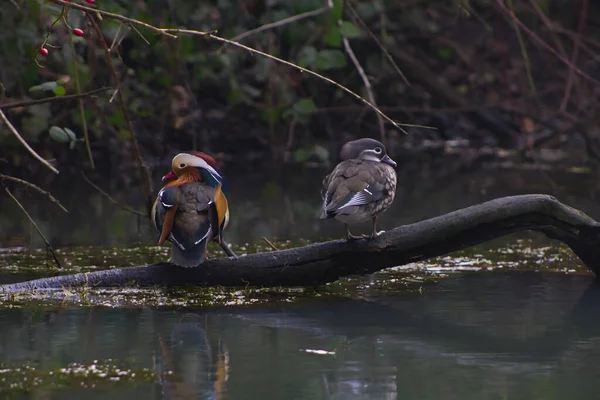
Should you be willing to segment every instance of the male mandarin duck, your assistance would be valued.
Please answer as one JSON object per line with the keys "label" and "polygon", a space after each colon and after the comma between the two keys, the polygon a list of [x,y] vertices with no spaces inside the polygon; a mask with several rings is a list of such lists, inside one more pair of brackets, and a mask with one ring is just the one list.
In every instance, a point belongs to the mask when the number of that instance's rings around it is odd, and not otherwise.
{"label": "male mandarin duck", "polygon": [[[377,218],[387,209],[394,200],[397,180],[395,168],[397,164],[387,155],[384,145],[375,139],[364,138],[346,143],[341,149],[340,156],[342,160],[329,175],[324,178],[321,194],[323,198],[321,219],[334,218],[345,224],[347,240],[363,238],[376,238],[379,234],[376,229]],[[350,233],[349,224],[365,222],[372,219],[372,232],[370,236],[363,235],[355,236]]]}
{"label": "male mandarin duck", "polygon": [[235,255],[229,248],[223,240],[223,231],[229,222],[229,212],[227,199],[222,191],[222,177],[218,171],[215,160],[205,153],[195,152],[177,154],[172,161],[172,170],[162,178],[164,185],[159,192],[152,210],[152,218],[155,226],[160,234],[158,245],[162,244],[165,240],[171,241],[171,263],[185,267],[196,267],[205,260],[208,243],[213,240],[220,244],[229,256]]}

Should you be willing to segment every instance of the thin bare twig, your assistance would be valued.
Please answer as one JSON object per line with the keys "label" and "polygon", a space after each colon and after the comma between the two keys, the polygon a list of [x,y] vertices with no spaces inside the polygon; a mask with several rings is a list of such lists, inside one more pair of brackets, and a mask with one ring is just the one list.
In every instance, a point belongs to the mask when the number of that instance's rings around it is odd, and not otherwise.
{"label": "thin bare twig", "polygon": [[[373,91],[372,86],[365,72],[352,49],[352,48],[347,37],[343,37],[343,41],[344,47],[347,53],[359,74],[367,92],[369,100],[373,105],[377,106],[374,95]],[[384,122],[380,114],[377,114],[381,142],[385,145],[387,145]],[[343,21],[339,20],[337,25],[341,26],[342,22]]]}
{"label": "thin bare twig", "polygon": [[554,25],[545,14],[544,12],[536,0],[530,0],[530,3],[534,9],[536,13],[542,21],[549,31],[553,33],[552,38],[556,46],[560,52],[563,57],[566,57],[566,52],[562,43],[556,34],[556,29]]}
{"label": "thin bare twig", "polygon": [[496,3],[505,15],[514,20],[523,30],[525,32],[539,44],[544,48],[549,51],[554,55],[562,62],[573,69],[577,74],[581,76],[587,80],[596,84],[600,84],[600,81],[593,78],[584,72],[560,54],[526,26],[516,15],[503,4],[503,0],[496,0]]}
{"label": "thin bare twig", "polygon": [[[586,24],[588,5],[588,0],[583,0],[581,6],[579,23],[578,28],[578,34],[575,38],[574,46],[572,51],[571,60],[572,65],[574,65],[578,57],[581,44],[581,37]],[[572,67],[569,67],[569,73],[567,83],[564,96],[561,102],[560,109],[563,113],[566,109],[570,96],[574,82],[574,71]]]}
{"label": "thin bare twig", "polygon": [[62,266],[59,260],[55,251],[48,240],[40,229],[39,227],[24,207],[19,201],[10,191],[3,182],[2,185],[7,193],[15,202],[18,206],[23,212],[38,232],[41,237],[50,251],[57,266],[61,270]]}
{"label": "thin bare twig", "polygon": [[137,215],[144,216],[145,218],[146,214],[131,208],[122,204],[116,200],[106,192],[95,184],[87,177],[83,171],[81,171],[82,176],[86,182],[108,199],[109,201],[123,209]]}
{"label": "thin bare twig", "polygon": [[[85,116],[85,111],[82,97],[80,97],[76,100],[78,100],[80,115],[82,122],[82,126],[84,135],[84,139],[88,156],[90,163],[91,168],[95,170],[95,164],[94,162],[90,143],[86,117]],[[77,56],[74,45],[73,35],[69,35],[69,42],[72,56],[74,71],[76,93],[79,95],[81,94],[81,86],[79,76]]]}
{"label": "thin bare twig", "polygon": [[[171,38],[178,38],[177,34],[186,34],[209,37],[219,42],[232,45],[250,52],[270,59],[314,76],[339,88],[357,99],[367,105],[374,110],[403,133],[408,134],[402,127],[411,125],[398,123],[386,115],[375,106],[365,99],[351,90],[331,79],[310,70],[297,65],[290,62],[255,49],[242,44],[216,35],[212,32],[203,32],[194,30],[182,29],[158,28],[135,19],[104,11],[63,0],[49,0],[54,3],[64,5],[68,5],[75,9],[83,10],[88,12],[88,17],[93,21],[92,15],[100,15],[104,17],[121,21],[133,25],[141,26],[153,32],[167,36]],[[112,66],[112,59],[108,64]],[[116,91],[120,92],[119,87],[117,87]],[[94,20],[94,24],[97,26]]]}
{"label": "thin bare twig", "polygon": [[9,103],[5,104],[0,104],[0,109],[4,110],[9,109],[21,107],[26,107],[34,105],[42,104],[50,102],[70,100],[82,98],[89,97],[98,93],[106,91],[112,89],[111,87],[103,87],[101,88],[95,89],[85,93],[59,96],[40,99]]}
{"label": "thin bare twig", "polygon": [[23,145],[34,157],[51,170],[58,175],[59,171],[55,168],[30,147],[28,143],[25,141],[16,129],[10,122],[2,110],[0,108],[0,118],[7,126],[9,130]]}
{"label": "thin bare twig", "polygon": [[117,96],[121,110],[123,114],[127,128],[130,134],[130,139],[136,153],[140,175],[143,182],[146,193],[146,202],[149,206],[152,202],[152,183],[149,171],[142,157],[141,152],[134,129],[133,128],[126,103],[121,86],[120,79],[113,62],[110,50],[95,19],[91,14],[87,14],[87,18],[91,23],[95,30],[98,38],[104,49],[105,56],[110,70],[111,70],[116,87]]}
{"label": "thin bare twig", "polygon": [[109,46],[109,51],[113,52],[112,51],[118,43],[120,43],[119,37],[121,30],[124,25],[123,23],[120,23],[118,27],[116,32],[115,32],[113,40],[110,47]]}
{"label": "thin bare twig", "polygon": [[220,42],[232,45],[258,55],[265,57],[303,72],[307,73],[335,86],[349,94],[368,106],[406,135],[407,133],[402,127],[411,125],[396,122],[385,114],[377,107],[367,100],[346,87],[331,79],[325,76],[308,69],[300,66],[293,63],[247,46],[243,44],[226,39],[209,32],[202,32],[193,30],[181,29],[170,29],[166,28],[162,31],[180,34],[186,34],[204,36],[208,37]]}
{"label": "thin bare twig", "polygon": [[134,30],[145,43],[145,44],[150,45],[150,43],[143,35],[135,26],[136,25],[130,24],[129,26]]}
{"label": "thin bare twig", "polygon": [[268,238],[264,237],[262,237],[262,240],[273,250],[277,251],[279,250]]}
{"label": "thin bare twig", "polygon": [[281,20],[266,24],[238,35],[229,40],[236,42],[255,34],[268,30],[273,29],[279,27],[311,17],[320,15],[329,10],[329,7],[323,7],[316,10],[311,11],[295,15]]}
{"label": "thin bare twig", "polygon": [[161,35],[167,36],[173,38],[177,38],[177,36],[164,31],[161,29],[141,21],[123,16],[122,15],[109,12],[86,6],[74,2],[62,0],[50,0],[51,2],[83,11],[85,11],[92,15],[100,15],[107,18],[124,22],[130,24],[141,26],[149,30]]}
{"label": "thin bare twig", "polygon": [[[512,19],[513,25],[517,38],[522,56],[525,62],[526,73],[531,92],[531,93],[535,95],[536,91],[535,85],[532,73],[531,64],[520,27],[515,19]],[[508,0],[508,4],[512,12],[514,12],[514,6],[512,0]]]}
{"label": "thin bare twig", "polygon": [[392,56],[377,37],[368,27],[351,5],[350,2],[346,2],[344,6],[352,15],[353,20],[358,21],[362,28],[364,30],[368,33],[372,40],[374,40],[382,51],[385,56],[390,63],[406,84],[409,88],[411,85],[407,78],[396,63]]}
{"label": "thin bare twig", "polygon": [[[576,36],[580,36],[582,41],[587,43],[591,46],[598,48],[600,48],[600,42],[588,37],[583,36],[571,30],[563,28],[563,27],[550,24],[549,29],[556,32],[566,35],[572,38]],[[595,53],[592,54],[596,55]]]}
{"label": "thin bare twig", "polygon": [[0,179],[5,180],[10,180],[24,185],[34,189],[46,196],[60,208],[65,212],[68,213],[68,211],[57,199],[53,197],[51,193],[42,189],[36,185],[24,180],[14,177],[8,175],[0,174]]}

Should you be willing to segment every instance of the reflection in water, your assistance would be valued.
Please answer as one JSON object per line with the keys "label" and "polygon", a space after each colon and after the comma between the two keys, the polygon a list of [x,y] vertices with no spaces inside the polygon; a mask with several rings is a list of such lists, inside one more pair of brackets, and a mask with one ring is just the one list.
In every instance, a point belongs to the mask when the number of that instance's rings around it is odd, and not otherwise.
{"label": "reflection in water", "polygon": [[[600,351],[600,320],[596,317],[600,304],[600,288],[590,282],[589,276],[531,273],[506,273],[488,272],[467,274],[444,280],[422,292],[393,296],[379,296],[362,299],[315,300],[297,304],[186,310],[71,308],[52,311],[37,311],[24,309],[0,311],[0,359],[3,365],[20,364],[27,360],[47,369],[63,367],[71,362],[88,363],[109,358],[135,366],[156,368],[159,377],[155,384],[132,385],[125,383],[108,387],[111,399],[406,399],[594,399],[600,372],[596,367]],[[82,394],[66,390],[52,390],[49,398],[76,399]]]}
{"label": "reflection in water", "polygon": [[225,386],[228,376],[228,356],[225,345],[219,341],[217,351],[216,360],[213,359],[212,350],[207,334],[203,317],[198,314],[188,314],[181,315],[180,321],[172,329],[169,342],[159,338],[162,362],[158,365],[164,397],[169,400],[194,398],[203,399],[223,399]]}
{"label": "reflection in water", "polygon": [[396,385],[397,377],[397,370],[395,366],[386,365],[376,362],[380,359],[375,357],[372,361],[374,363],[365,366],[363,362],[357,360],[344,362],[339,368],[331,371],[327,371],[323,373],[325,396],[328,399],[390,399],[396,399],[398,394]]}

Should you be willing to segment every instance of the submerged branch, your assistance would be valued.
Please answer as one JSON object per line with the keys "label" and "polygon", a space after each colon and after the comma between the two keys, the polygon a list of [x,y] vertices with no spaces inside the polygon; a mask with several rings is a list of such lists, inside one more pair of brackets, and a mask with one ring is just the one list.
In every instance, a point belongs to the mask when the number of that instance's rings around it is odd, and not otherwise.
{"label": "submerged branch", "polygon": [[324,284],[348,275],[372,273],[387,268],[432,258],[497,238],[512,233],[525,230],[538,231],[566,243],[585,264],[598,275],[600,271],[600,224],[581,212],[561,203],[553,197],[545,195],[524,195],[501,198],[391,230],[374,240],[361,240],[350,242],[338,240],[315,244],[303,247],[237,257],[210,259],[197,268],[181,268],[168,263],[162,263],[73,275],[53,277],[2,286],[0,292],[13,293],[38,289],[67,287],[72,285],[109,286],[135,284],[140,286],[193,284],[207,286],[298,286]]}

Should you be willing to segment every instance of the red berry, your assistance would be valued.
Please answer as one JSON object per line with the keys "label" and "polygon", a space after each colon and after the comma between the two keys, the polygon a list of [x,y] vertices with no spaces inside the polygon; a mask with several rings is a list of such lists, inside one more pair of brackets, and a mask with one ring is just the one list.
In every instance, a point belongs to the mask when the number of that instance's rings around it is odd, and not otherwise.
{"label": "red berry", "polygon": [[89,4],[94,4],[95,2],[95,0],[87,0],[85,1]]}
{"label": "red berry", "polygon": [[44,47],[39,50],[41,51],[39,51],[42,56],[47,56],[49,54],[49,50],[46,48]]}
{"label": "red berry", "polygon": [[73,34],[77,36],[83,36],[84,33],[83,30],[82,30],[78,28],[74,28],[73,30]]}

